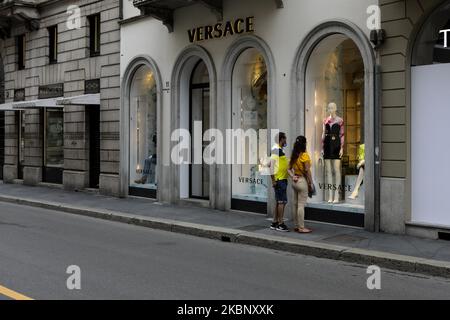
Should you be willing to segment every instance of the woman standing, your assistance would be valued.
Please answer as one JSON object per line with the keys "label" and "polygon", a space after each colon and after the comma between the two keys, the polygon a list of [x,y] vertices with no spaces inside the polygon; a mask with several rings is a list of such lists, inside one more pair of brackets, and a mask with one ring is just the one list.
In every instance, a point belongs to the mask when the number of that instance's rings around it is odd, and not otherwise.
{"label": "woman standing", "polygon": [[307,139],[303,136],[299,136],[296,140],[292,154],[288,172],[293,181],[292,185],[294,190],[294,214],[295,232],[302,233],[312,233],[310,229],[305,228],[304,217],[305,219],[305,207],[308,197],[309,192],[312,192],[313,188],[313,182],[311,172],[311,160],[309,155],[306,151]]}

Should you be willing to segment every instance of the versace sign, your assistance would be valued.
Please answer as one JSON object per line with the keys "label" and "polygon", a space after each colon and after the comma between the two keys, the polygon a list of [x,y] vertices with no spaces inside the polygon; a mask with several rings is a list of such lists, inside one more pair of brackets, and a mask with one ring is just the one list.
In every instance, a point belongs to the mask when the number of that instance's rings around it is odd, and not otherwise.
{"label": "versace sign", "polygon": [[204,26],[192,29],[188,31],[189,40],[191,43],[209,40],[212,39],[219,39],[223,38],[237,34],[252,33],[254,32],[254,17],[249,17],[245,18],[240,18],[233,21],[222,22],[212,25]]}

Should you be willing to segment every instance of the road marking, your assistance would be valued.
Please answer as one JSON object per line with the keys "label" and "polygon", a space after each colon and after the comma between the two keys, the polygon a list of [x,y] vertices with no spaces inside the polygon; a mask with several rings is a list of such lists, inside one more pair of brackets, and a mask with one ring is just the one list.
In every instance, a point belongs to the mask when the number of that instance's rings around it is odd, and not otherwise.
{"label": "road marking", "polygon": [[14,300],[34,300],[30,298],[14,291],[0,285],[0,295],[3,295]]}

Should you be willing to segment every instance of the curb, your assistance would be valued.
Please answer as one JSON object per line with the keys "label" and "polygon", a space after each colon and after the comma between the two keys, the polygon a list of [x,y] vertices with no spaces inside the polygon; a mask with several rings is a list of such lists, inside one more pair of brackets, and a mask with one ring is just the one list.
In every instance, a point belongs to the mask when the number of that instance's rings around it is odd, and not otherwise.
{"label": "curb", "polygon": [[147,217],[101,209],[82,208],[54,202],[40,201],[16,197],[0,196],[0,202],[16,204],[52,210],[56,210],[71,214],[134,225],[152,229],[177,233],[215,240],[264,248],[297,254],[366,265],[376,265],[382,268],[439,277],[450,278],[450,262],[440,261],[368,250],[340,246],[296,239],[289,239],[273,236],[260,234],[233,229],[197,224],[166,219]]}

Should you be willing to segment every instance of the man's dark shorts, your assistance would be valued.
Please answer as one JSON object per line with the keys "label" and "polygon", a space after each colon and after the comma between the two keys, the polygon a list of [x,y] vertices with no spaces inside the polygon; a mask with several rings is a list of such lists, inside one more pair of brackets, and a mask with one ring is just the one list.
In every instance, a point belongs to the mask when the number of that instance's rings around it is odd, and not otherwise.
{"label": "man's dark shorts", "polygon": [[279,180],[281,181],[277,181],[275,188],[274,186],[275,192],[276,200],[278,204],[287,204],[288,201],[287,196],[287,191],[288,181],[286,180]]}

